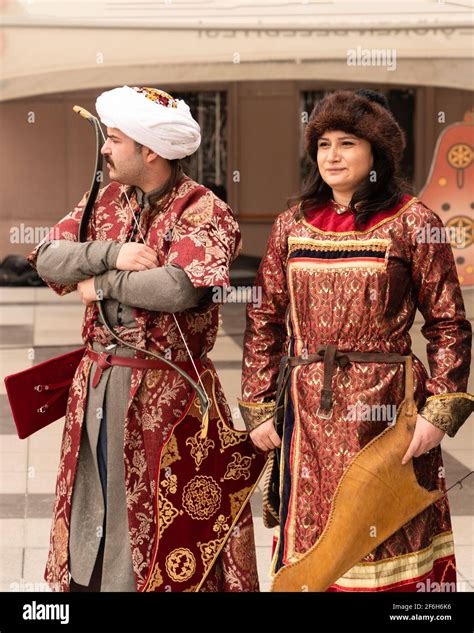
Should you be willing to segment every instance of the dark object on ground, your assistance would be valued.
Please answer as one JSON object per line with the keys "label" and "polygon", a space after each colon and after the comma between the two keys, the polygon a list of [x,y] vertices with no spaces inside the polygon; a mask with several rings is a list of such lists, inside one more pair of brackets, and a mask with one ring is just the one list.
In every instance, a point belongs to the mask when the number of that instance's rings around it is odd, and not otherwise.
{"label": "dark object on ground", "polygon": [[31,266],[24,256],[16,255],[7,255],[0,264],[0,286],[8,286],[19,287],[23,286],[36,287],[46,286],[45,282],[40,278],[35,270]]}
{"label": "dark object on ground", "polygon": [[258,268],[260,264],[261,258],[247,255],[239,255],[231,267],[230,274],[231,286],[253,286]]}

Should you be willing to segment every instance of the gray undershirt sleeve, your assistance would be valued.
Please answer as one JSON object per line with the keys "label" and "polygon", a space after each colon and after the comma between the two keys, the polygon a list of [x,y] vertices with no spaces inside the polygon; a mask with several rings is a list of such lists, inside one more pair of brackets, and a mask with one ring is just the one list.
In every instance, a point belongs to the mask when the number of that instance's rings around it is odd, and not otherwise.
{"label": "gray undershirt sleeve", "polygon": [[115,241],[103,241],[75,242],[68,240],[55,240],[44,243],[39,249],[36,264],[37,272],[41,278],[63,285],[74,284],[94,276],[115,268],[116,261],[123,243]]}
{"label": "gray undershirt sleeve", "polygon": [[104,299],[114,299],[126,305],[158,312],[180,312],[199,305],[200,299],[208,292],[208,288],[195,288],[185,272],[179,267],[172,265],[163,266],[143,271],[131,271],[111,270],[95,277],[95,289],[100,297],[100,290]]}

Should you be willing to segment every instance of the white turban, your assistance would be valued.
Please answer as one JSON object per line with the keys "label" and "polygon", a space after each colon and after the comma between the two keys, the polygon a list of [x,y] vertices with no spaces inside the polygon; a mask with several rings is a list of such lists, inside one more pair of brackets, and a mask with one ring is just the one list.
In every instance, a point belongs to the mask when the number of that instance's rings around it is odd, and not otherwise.
{"label": "white turban", "polygon": [[200,127],[191,114],[189,106],[182,100],[173,98],[166,93],[155,89],[145,88],[134,88],[123,86],[102,93],[96,100],[96,109],[103,124],[109,127],[117,128],[137,142],[151,149],[162,157],[169,160],[183,158],[194,153],[199,147],[201,140]]}

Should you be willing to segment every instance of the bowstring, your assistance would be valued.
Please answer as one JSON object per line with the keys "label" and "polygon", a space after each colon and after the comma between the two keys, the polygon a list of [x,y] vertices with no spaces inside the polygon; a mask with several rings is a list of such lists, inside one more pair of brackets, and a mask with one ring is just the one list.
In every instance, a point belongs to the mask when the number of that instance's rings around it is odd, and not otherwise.
{"label": "bowstring", "polygon": [[[137,218],[134,212],[129,198],[126,191],[124,189],[124,193],[130,210],[134,221],[140,235],[145,244],[145,239],[142,232]],[[117,347],[117,343],[112,343],[106,347],[107,351]],[[130,237],[122,243],[127,243],[131,238],[131,233]],[[105,138],[102,130],[100,127],[103,138]]]}
{"label": "bowstring", "polygon": [[459,485],[460,489],[463,489],[462,482],[470,476],[474,474],[474,471],[470,471],[470,472],[459,480],[457,481],[445,491],[445,495],[451,490],[457,486]]}
{"label": "bowstring", "polygon": [[[181,329],[177,319],[174,313],[172,313],[174,320],[180,334],[182,340],[184,344],[190,360],[195,372],[199,383],[203,391],[209,399],[209,397],[207,393],[198,370],[183,333]],[[145,242],[145,238],[141,230],[140,225],[136,216],[134,212],[129,198],[126,191],[124,189],[124,193],[127,200],[128,205],[133,217],[135,224],[144,244]]]}
{"label": "bowstring", "polygon": [[[145,243],[145,239],[142,232],[137,218],[133,210],[130,200],[126,191],[124,190],[125,197],[126,197],[129,208],[132,214],[132,216],[138,231],[143,241]],[[102,138],[104,142],[105,143],[107,139],[106,138],[101,125],[99,121],[98,129],[99,128]]]}
{"label": "bowstring", "polygon": [[[205,389],[199,373],[196,366],[178,322],[174,313],[173,312],[173,317],[177,326],[186,349],[198,379],[198,381],[202,389],[208,400],[208,408],[210,403],[209,397]],[[145,238],[143,234],[138,220],[134,211],[129,196],[124,188],[124,193],[136,227],[144,244],[145,242]],[[97,120],[98,124],[97,126],[104,142],[104,144],[107,140],[99,120]],[[117,346],[117,343],[113,343],[105,348],[110,349]],[[131,233],[130,237],[123,243],[127,243],[131,238]]]}
{"label": "bowstring", "polygon": [[[145,238],[141,230],[140,225],[136,216],[133,210],[130,200],[126,191],[124,189],[124,193],[127,200],[128,205],[133,217],[135,224],[143,242],[144,244],[145,242]],[[131,234],[130,236],[129,240],[131,238]]]}
{"label": "bowstring", "polygon": [[172,313],[174,320],[179,331],[182,339],[187,351],[189,357],[196,373],[198,381],[204,392],[207,396],[209,401],[209,396],[208,396],[202,381],[200,375],[194,362],[194,360],[191,354],[185,338],[183,334],[177,319],[174,313]]}

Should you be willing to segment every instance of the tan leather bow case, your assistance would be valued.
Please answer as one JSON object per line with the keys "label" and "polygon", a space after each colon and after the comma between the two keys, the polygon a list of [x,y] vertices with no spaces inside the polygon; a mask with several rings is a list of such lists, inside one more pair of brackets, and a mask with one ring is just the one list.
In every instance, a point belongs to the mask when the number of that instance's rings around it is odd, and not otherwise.
{"label": "tan leather bow case", "polygon": [[405,364],[405,398],[400,406],[395,426],[386,429],[359,452],[344,473],[335,492],[327,524],[318,541],[297,561],[281,568],[274,578],[271,590],[277,592],[297,592],[302,591],[323,592],[368,554],[406,523],[427,507],[441,498],[444,494],[441,490],[428,491],[417,483],[411,459],[405,466],[400,463],[411,441],[416,421],[417,409],[413,397],[413,378],[411,357],[407,356]]}

